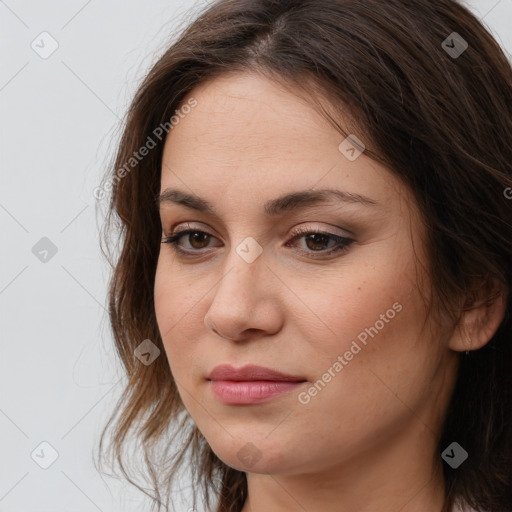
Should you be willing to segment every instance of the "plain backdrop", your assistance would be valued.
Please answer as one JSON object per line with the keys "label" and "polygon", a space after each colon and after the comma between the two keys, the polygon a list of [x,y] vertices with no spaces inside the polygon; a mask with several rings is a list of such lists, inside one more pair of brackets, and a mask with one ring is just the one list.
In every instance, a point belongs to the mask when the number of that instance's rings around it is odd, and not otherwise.
{"label": "plain backdrop", "polygon": [[[104,0],[40,1],[0,0],[0,127],[0,227],[1,233],[0,274],[0,512],[130,512],[150,510],[142,494],[108,477],[102,477],[94,468],[92,454],[99,432],[122,389],[118,384],[121,373],[115,357],[105,306],[109,270],[99,250],[99,228],[102,220],[94,194],[113,152],[118,126],[142,77],[182,27],[208,2],[204,1],[155,0],[151,2]],[[467,3],[510,55],[512,48],[512,0],[476,0]],[[178,512],[186,512],[192,503],[185,492]]]}

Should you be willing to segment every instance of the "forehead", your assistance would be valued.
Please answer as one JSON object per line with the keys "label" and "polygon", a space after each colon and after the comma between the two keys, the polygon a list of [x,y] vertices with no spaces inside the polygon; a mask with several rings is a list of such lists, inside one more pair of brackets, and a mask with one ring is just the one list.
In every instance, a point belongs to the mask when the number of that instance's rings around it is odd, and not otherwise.
{"label": "forehead", "polygon": [[288,192],[309,189],[329,188],[338,189],[368,197],[384,205],[398,200],[405,193],[396,177],[387,169],[363,154],[353,161],[345,157],[339,148],[345,138],[310,104],[301,96],[260,75],[240,73],[225,75],[200,85],[185,98],[194,98],[198,104],[169,131],[164,148],[161,184],[162,191],[169,187],[194,191],[198,195],[215,198],[217,202],[223,198],[243,207],[253,200],[260,203]]}
{"label": "forehead", "polygon": [[[231,73],[204,83],[191,92],[188,96],[196,99],[197,105],[190,114],[184,117],[178,126],[171,130],[166,142],[176,145],[188,139],[188,150],[211,151],[213,156],[231,153],[230,157],[239,160],[251,158],[270,158],[275,154],[291,156],[304,156],[297,151],[305,144],[310,147],[329,144],[328,136],[335,137],[334,144],[339,137],[331,130],[325,121],[306,100],[292,93],[275,82],[258,75],[252,74]],[[262,148],[266,150],[265,154],[261,153]]]}

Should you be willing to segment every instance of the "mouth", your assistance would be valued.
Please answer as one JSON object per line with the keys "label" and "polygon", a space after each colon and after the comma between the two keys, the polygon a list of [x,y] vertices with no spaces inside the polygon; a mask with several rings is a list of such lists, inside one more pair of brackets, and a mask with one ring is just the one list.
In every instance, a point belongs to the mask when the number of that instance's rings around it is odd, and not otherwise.
{"label": "mouth", "polygon": [[243,382],[252,381],[288,382],[297,382],[306,381],[305,377],[283,373],[276,370],[260,366],[252,365],[247,365],[237,369],[229,364],[222,364],[214,368],[207,377],[207,380],[245,381]]}
{"label": "mouth", "polygon": [[209,380],[210,387],[216,397],[225,404],[232,405],[248,405],[266,402],[283,394],[291,391],[302,385],[306,381],[285,382],[287,381],[229,381]]}
{"label": "mouth", "polygon": [[307,381],[304,377],[291,375],[267,368],[253,365],[248,365],[236,370],[232,365],[219,365],[206,378],[213,393],[221,402],[230,405],[248,405],[266,402],[283,394],[291,391],[302,385]]}

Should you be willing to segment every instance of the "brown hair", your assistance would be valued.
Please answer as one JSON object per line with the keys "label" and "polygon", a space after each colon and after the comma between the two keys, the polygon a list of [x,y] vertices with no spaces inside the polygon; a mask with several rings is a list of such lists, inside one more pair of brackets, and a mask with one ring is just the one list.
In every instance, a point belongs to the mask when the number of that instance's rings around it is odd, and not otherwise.
{"label": "brown hair", "polygon": [[[159,194],[164,138],[155,138],[155,128],[166,125],[195,86],[229,71],[255,71],[298,90],[318,92],[334,105],[349,109],[367,146],[366,155],[386,165],[413,192],[428,230],[429,272],[437,314],[449,313],[455,325],[461,312],[458,300],[483,298],[492,301],[498,291],[506,294],[506,315],[495,334],[485,347],[460,359],[458,378],[439,442],[439,453],[455,440],[471,455],[457,470],[443,464],[446,493],[445,512],[458,502],[486,512],[512,511],[512,318],[511,311],[512,263],[512,157],[512,69],[501,48],[470,10],[451,0],[221,0],[212,4],[190,25],[154,65],[139,88],[129,109],[115,161],[105,178],[113,188],[104,234],[107,245],[117,249],[110,236],[118,229],[120,252],[112,259],[114,270],[109,289],[109,312],[116,348],[129,382],[101,436],[100,453],[107,455],[104,439],[111,424],[114,428],[109,447],[125,478],[151,497],[160,511],[163,487],[169,504],[170,485],[186,461],[195,487],[200,487],[209,508],[213,483],[216,479],[217,512],[240,512],[247,494],[246,474],[225,465],[213,452],[184,409],[164,351],[154,312],[153,287],[161,239],[161,226],[155,198]],[[149,493],[126,472],[125,450],[131,430],[144,455],[153,493]],[[163,353],[148,367],[134,357],[135,347],[149,338]],[[151,138],[157,146],[127,170],[126,163]],[[453,32],[457,32],[469,46],[458,56],[448,50],[464,48]],[[169,447],[179,439],[183,442],[171,456]],[[329,119],[346,136],[334,116]]]}

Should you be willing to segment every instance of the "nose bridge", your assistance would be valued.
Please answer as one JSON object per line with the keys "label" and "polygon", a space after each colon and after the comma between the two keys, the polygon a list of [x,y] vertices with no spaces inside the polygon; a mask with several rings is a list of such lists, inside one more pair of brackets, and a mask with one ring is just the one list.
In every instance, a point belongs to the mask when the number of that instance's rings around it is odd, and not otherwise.
{"label": "nose bridge", "polygon": [[257,265],[260,265],[262,261],[263,247],[259,244],[257,240],[251,236],[248,236],[241,241],[236,247],[235,252],[240,259],[247,265],[248,265],[250,270],[254,272]]}
{"label": "nose bridge", "polygon": [[[234,282],[234,287],[241,286],[244,291],[249,287],[257,285],[258,277],[262,275],[262,270],[265,266],[263,255],[263,247],[259,244],[255,238],[249,236],[243,239],[241,242],[234,246],[228,259],[227,265],[228,269],[221,281],[220,286],[222,286],[222,281],[227,279],[230,283],[230,289]],[[240,298],[239,289],[236,296]]]}

